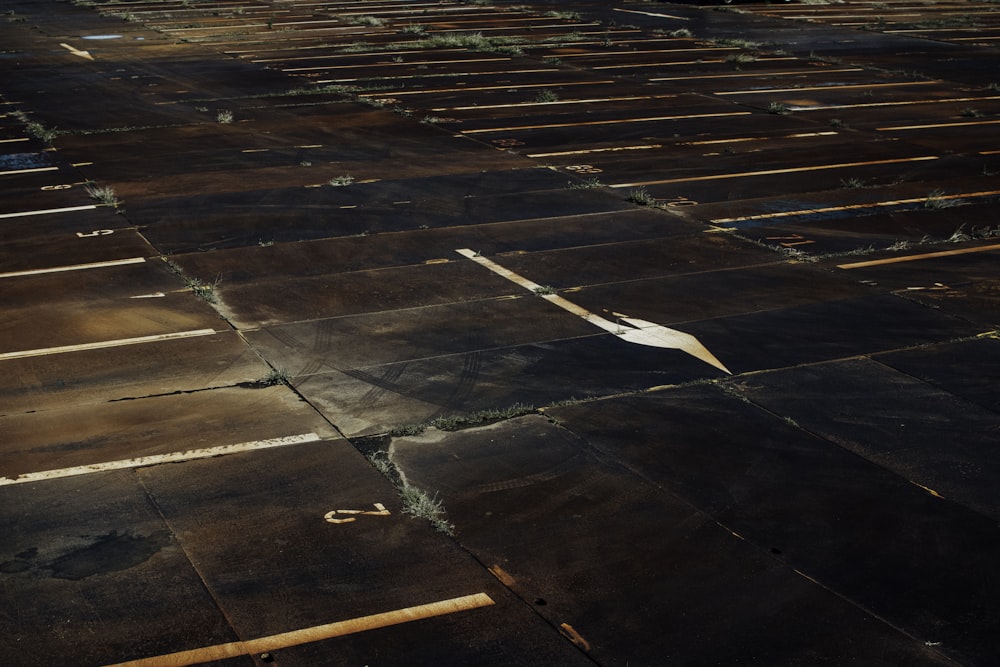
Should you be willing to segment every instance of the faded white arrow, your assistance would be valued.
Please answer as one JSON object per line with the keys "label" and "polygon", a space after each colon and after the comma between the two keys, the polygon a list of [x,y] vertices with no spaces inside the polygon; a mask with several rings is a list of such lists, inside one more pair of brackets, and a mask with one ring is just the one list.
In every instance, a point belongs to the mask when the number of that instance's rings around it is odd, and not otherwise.
{"label": "faded white arrow", "polygon": [[95,59],[90,55],[88,51],[80,50],[68,44],[64,43],[60,43],[59,45],[64,48],[68,50],[73,55],[93,61]]}
{"label": "faded white arrow", "polygon": [[651,322],[614,313],[618,321],[612,322],[581,307],[556,294],[544,294],[542,286],[511,271],[469,249],[456,249],[457,253],[477,263],[495,273],[536,294],[547,301],[628,342],[655,347],[680,350],[730,375],[731,371],[692,335]]}

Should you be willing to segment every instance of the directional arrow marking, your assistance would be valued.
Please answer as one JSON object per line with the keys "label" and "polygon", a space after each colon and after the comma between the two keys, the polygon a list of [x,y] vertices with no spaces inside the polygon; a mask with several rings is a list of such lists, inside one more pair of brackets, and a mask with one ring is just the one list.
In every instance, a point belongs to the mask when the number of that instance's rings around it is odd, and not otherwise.
{"label": "directional arrow marking", "polygon": [[63,43],[59,43],[60,46],[66,49],[72,54],[76,56],[81,57],[92,61],[95,59],[86,51],[77,49],[69,44]]}
{"label": "directional arrow marking", "polygon": [[511,271],[469,249],[456,249],[457,253],[481,265],[500,276],[505,278],[536,294],[547,301],[628,342],[638,344],[669,349],[678,349],[730,375],[731,371],[692,335],[643,320],[614,313],[618,321],[612,322],[581,307],[556,294],[542,294],[538,292],[542,286]]}

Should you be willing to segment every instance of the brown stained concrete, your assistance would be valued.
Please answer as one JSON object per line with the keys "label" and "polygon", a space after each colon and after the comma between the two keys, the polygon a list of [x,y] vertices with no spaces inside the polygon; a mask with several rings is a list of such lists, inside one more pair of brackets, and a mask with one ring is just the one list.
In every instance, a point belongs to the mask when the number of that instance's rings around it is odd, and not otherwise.
{"label": "brown stained concrete", "polygon": [[310,433],[325,437],[336,437],[335,431],[300,398],[284,386],[260,387],[247,386],[222,388],[108,402],[95,405],[80,404],[43,411],[15,414],[1,418],[5,435],[3,476],[10,477],[31,472],[52,470],[174,452],[182,452]]}
{"label": "brown stained concrete", "polygon": [[[0,360],[0,473],[5,476],[302,435],[298,444],[189,461],[0,486],[0,626],[0,661],[13,665],[105,664],[299,630],[449,599],[486,592],[490,606],[231,659],[213,664],[567,665],[572,664],[993,665],[1000,655],[995,640],[997,341],[995,250],[851,268],[847,263],[996,245],[994,125],[890,131],[885,126],[996,119],[997,48],[773,17],[776,11],[818,12],[816,6],[741,5],[739,12],[681,4],[545,0],[530,6],[433,5],[426,14],[402,0],[378,3],[379,26],[346,23],[357,3],[188,3],[119,3],[10,0],[0,27],[0,140],[0,166],[54,165],[57,171],[0,175],[0,213],[91,205],[85,181],[114,187],[123,206],[0,219],[0,273],[142,257],[143,264],[0,278],[2,351],[67,346],[206,327],[213,335]],[[696,337],[734,376],[678,350],[633,344],[456,254],[468,248],[612,323],[634,317]],[[518,38],[522,52],[406,45],[413,40],[463,31]],[[424,489],[453,536],[404,514],[402,483]],[[950,208],[923,205],[937,191],[979,194]],[[214,306],[188,289],[189,279],[214,286]],[[916,156],[935,160],[800,170]],[[645,207],[627,184],[655,181]],[[827,108],[773,113],[769,102]],[[359,512],[340,525],[323,520],[333,510]],[[51,146],[28,133],[57,128]],[[654,121],[650,117],[739,114]]]}

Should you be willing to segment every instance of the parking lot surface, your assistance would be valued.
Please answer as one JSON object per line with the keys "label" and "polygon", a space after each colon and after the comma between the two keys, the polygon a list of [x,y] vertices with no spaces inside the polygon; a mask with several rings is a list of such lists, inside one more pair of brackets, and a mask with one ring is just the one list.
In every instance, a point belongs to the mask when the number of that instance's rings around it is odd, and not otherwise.
{"label": "parking lot surface", "polygon": [[995,665],[1000,663],[1000,454],[1000,9],[988,2],[813,2],[710,4],[581,0],[404,2],[400,0],[4,0],[0,25],[0,662],[27,667],[55,665]]}

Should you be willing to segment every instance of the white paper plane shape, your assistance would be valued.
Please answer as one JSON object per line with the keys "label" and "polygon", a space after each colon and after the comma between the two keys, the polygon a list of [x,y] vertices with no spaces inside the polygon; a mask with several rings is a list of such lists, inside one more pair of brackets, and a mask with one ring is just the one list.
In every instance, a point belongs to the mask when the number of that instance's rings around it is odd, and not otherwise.
{"label": "white paper plane shape", "polygon": [[545,294],[542,286],[511,271],[469,249],[456,249],[457,253],[477,263],[495,273],[536,294],[542,298],[627,342],[661,348],[680,350],[728,374],[732,374],[726,366],[701,344],[695,336],[651,322],[614,313],[618,321],[612,322],[581,307],[556,294]]}

